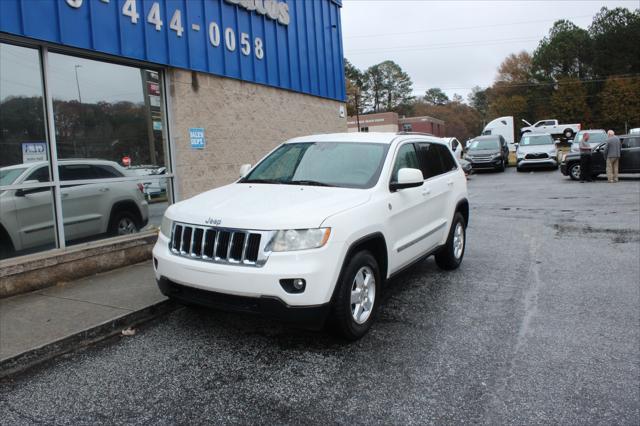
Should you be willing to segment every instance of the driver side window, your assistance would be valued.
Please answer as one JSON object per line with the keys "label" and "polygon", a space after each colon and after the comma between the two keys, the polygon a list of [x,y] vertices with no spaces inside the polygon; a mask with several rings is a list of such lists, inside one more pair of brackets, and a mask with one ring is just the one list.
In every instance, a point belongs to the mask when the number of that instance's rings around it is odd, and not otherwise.
{"label": "driver side window", "polygon": [[420,169],[416,152],[413,143],[408,143],[400,147],[397,154],[393,169],[391,180],[393,182],[397,182],[398,172],[401,168],[411,168]]}

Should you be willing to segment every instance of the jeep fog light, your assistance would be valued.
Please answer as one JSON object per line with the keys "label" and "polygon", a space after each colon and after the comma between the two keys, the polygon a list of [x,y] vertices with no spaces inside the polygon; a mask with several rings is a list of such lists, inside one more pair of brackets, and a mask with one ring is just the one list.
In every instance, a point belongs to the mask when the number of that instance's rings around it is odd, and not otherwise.
{"label": "jeep fog light", "polygon": [[303,250],[317,248],[324,246],[328,240],[331,232],[331,228],[317,228],[313,229],[291,230],[281,230],[276,232],[271,240],[266,247],[265,251],[279,252]]}

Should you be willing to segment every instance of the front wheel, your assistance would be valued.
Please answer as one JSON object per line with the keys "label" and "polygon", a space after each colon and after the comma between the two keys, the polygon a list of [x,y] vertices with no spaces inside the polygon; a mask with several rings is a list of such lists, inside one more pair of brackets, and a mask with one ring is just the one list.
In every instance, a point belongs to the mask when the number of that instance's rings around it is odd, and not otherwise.
{"label": "front wheel", "polygon": [[139,227],[138,222],[134,214],[126,210],[116,212],[111,219],[109,229],[109,234],[113,236],[118,236],[131,234],[139,232]]}
{"label": "front wheel", "polygon": [[464,218],[460,212],[456,212],[452,224],[446,244],[436,253],[435,258],[438,267],[445,270],[450,270],[457,269],[462,262],[466,245],[466,226]]}
{"label": "front wheel", "polygon": [[569,176],[572,180],[576,181],[580,180],[580,176],[581,172],[580,164],[579,162],[575,162],[569,166]]}
{"label": "front wheel", "polygon": [[373,255],[367,251],[361,251],[352,256],[339,280],[337,292],[331,319],[338,333],[349,340],[355,341],[366,334],[375,318],[377,310],[381,287],[381,278],[378,263]]}

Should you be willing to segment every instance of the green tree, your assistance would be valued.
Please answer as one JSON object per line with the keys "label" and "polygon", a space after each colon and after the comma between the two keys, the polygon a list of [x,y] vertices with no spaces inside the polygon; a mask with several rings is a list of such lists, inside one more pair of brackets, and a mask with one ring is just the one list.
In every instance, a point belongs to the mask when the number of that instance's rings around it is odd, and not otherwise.
{"label": "green tree", "polygon": [[621,78],[611,77],[606,82],[603,89],[598,98],[599,122],[600,127],[615,129],[617,132],[622,133],[626,129],[627,125],[631,127],[636,126],[640,123],[640,78]]}
{"label": "green tree", "polygon": [[363,97],[366,89],[364,73],[362,72],[345,58],[344,60],[345,66],[346,89],[347,95],[347,112],[349,116],[357,115],[363,113]]}
{"label": "green tree", "polygon": [[389,60],[372,66],[368,68],[364,75],[364,85],[366,89],[365,103],[368,110],[376,112],[392,111],[396,111],[410,103],[413,99],[412,92],[412,82],[407,73],[403,71],[401,67],[392,61]]}
{"label": "green tree", "polygon": [[449,102],[448,96],[439,88],[429,88],[425,93],[424,100],[427,104],[432,105],[443,105]]}
{"label": "green tree", "polygon": [[537,74],[539,79],[547,81],[565,78],[575,78],[584,79],[591,75],[592,52],[591,45],[591,39],[587,31],[566,20],[559,20],[554,23],[547,36],[540,42],[532,57],[533,72]]}
{"label": "green tree", "polygon": [[587,103],[587,98],[588,94],[585,85],[575,78],[566,78],[558,81],[558,86],[551,98],[551,105],[555,118],[564,123],[583,123],[591,121],[589,107]]}
{"label": "green tree", "polygon": [[596,76],[607,77],[612,75],[640,73],[640,8],[633,11],[623,8],[610,9],[603,7],[594,18],[589,30],[593,40],[593,66]]}

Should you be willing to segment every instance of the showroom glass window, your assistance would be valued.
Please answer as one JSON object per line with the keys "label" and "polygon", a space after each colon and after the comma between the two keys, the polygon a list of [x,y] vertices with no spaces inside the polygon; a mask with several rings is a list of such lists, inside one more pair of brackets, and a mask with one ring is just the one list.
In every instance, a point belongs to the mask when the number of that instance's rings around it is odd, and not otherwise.
{"label": "showroom glass window", "polygon": [[[131,234],[158,227],[170,196],[170,175],[166,150],[166,131],[161,76],[159,71],[32,48],[0,43],[0,148],[1,186],[0,259],[116,236]],[[51,157],[57,158],[59,179],[53,180]],[[52,110],[47,113],[46,105],[52,105]],[[60,206],[56,215],[56,199]],[[46,117],[54,117],[50,124]]]}
{"label": "showroom glass window", "polygon": [[0,43],[0,259],[56,247],[56,237],[54,201],[50,177],[49,146],[47,138],[41,63],[39,50],[8,44]]}

